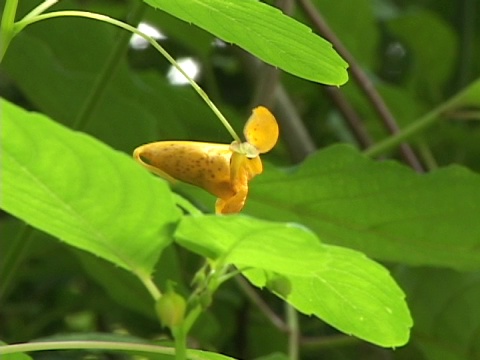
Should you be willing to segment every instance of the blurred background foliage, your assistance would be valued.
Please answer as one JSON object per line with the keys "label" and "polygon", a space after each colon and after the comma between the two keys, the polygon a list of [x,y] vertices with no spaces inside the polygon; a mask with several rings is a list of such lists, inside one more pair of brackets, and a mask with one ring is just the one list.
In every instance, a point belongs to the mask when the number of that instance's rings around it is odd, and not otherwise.
{"label": "blurred background foliage", "polygon": [[[91,134],[116,149],[130,154],[137,145],[157,140],[182,139],[229,143],[231,139],[221,124],[198,96],[153,48],[131,38],[130,34],[106,24],[82,19],[66,18],[46,21],[30,26],[13,41],[0,68],[0,95],[26,108],[39,111],[68,126]],[[355,82],[351,81],[340,89],[347,106],[339,104],[330,88],[288,75],[261,63],[243,50],[226,43],[195,27],[134,1],[107,0],[83,1],[65,0],[53,9],[82,9],[105,14],[144,27],[179,61],[190,69],[194,77],[240,133],[252,107],[261,104],[269,106],[284,126],[280,145],[264,160],[279,166],[295,165],[316,149],[343,141],[362,148],[344,119],[345,109],[350,107],[357,114],[375,143],[388,135],[375,111]],[[375,85],[401,127],[405,127],[477,79],[480,73],[480,4],[475,0],[335,0],[314,0],[314,5]],[[95,333],[109,333],[165,340],[165,333],[159,328],[145,291],[131,275],[90,255],[66,246],[44,234],[37,233],[32,246],[14,277],[16,285],[3,294],[0,310],[0,338],[9,343],[76,333],[95,338]],[[480,298],[478,274],[431,268],[409,269],[396,267],[391,267],[406,292],[415,318],[424,318],[423,326],[414,331],[410,345],[395,351],[381,349],[342,335],[315,319],[301,317],[303,337],[302,359],[468,359],[471,354],[479,354],[478,335],[480,315],[469,302]],[[219,290],[213,306],[192,331],[192,345],[247,359],[287,350],[287,336],[274,327],[238,289],[239,284],[229,282]],[[478,172],[480,168],[480,126],[479,109],[471,108],[461,112],[445,113],[437,124],[414,139],[415,149],[428,170],[458,162]],[[185,287],[202,260],[180,250],[169,249],[163,253],[156,274],[159,284],[169,277]],[[24,225],[3,213],[0,219],[1,254],[8,250],[9,240]],[[34,355],[39,359],[107,359],[124,357],[115,355],[55,352]],[[267,1],[313,27],[300,1]],[[267,292],[260,292],[261,297],[279,313],[284,312],[283,303]],[[433,311],[421,294],[443,288]],[[91,92],[101,73],[110,76],[100,97]],[[38,1],[19,1],[19,14],[24,16]],[[456,339],[442,347],[438,340],[454,334]],[[400,159],[395,151],[386,156]],[[471,296],[462,299],[467,290]]]}

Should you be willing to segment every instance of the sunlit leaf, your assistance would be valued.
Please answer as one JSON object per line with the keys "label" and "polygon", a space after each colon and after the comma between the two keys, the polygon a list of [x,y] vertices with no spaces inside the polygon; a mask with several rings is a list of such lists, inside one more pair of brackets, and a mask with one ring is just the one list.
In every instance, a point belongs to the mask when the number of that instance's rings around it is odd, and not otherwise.
{"label": "sunlit leaf", "polygon": [[346,70],[347,65],[343,60],[333,49],[330,43],[316,35],[306,26],[283,14],[277,9],[261,2],[254,0],[179,0],[173,1],[145,0],[149,5],[167,12],[176,17],[199,26],[223,40],[238,45],[264,61],[294,75],[314,81],[331,85],[340,85],[346,82],[348,77]]}
{"label": "sunlit leaf", "polygon": [[70,130],[37,113],[30,113],[3,100],[1,104],[2,120],[1,144],[2,160],[2,187],[1,208],[28,223],[74,246],[93,253],[137,274],[146,275],[150,273],[162,249],[169,244],[171,226],[179,217],[167,185],[151,176],[126,155],[113,150],[90,136]]}
{"label": "sunlit leaf", "polygon": [[256,285],[260,287],[267,286],[272,280],[282,278],[284,293],[277,293],[301,312],[315,315],[341,331],[382,346],[398,346],[407,343],[412,322],[402,292],[391,277],[386,269],[358,252],[344,248],[322,244],[315,235],[306,229],[297,225],[268,222],[245,217],[231,216],[203,216],[199,217],[184,217],[175,234],[178,242],[189,249],[209,258],[220,259],[227,264],[231,263],[244,270],[244,274]]}

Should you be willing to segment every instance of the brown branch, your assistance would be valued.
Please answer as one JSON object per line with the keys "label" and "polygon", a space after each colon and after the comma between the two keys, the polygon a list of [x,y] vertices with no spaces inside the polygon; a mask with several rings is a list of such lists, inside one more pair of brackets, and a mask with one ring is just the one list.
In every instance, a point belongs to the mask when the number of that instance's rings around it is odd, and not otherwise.
{"label": "brown branch", "polygon": [[[319,33],[332,43],[338,52],[347,62],[350,66],[350,72],[358,85],[362,90],[371,103],[384,125],[391,134],[395,134],[399,131],[399,127],[395,119],[389,109],[369,78],[362,69],[356,60],[330,28],[327,23],[310,0],[298,0],[300,6],[313,24]],[[419,172],[423,172],[423,167],[411,147],[407,144],[400,144],[400,151],[403,159],[414,169]]]}

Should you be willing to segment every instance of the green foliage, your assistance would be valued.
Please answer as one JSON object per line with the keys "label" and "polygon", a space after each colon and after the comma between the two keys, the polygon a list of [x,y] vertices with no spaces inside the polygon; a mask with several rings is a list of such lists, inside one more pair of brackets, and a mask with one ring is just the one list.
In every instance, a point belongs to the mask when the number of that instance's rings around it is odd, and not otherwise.
{"label": "green foliage", "polygon": [[193,251],[224,264],[232,264],[241,269],[249,280],[258,287],[265,287],[269,280],[280,275],[291,284],[286,296],[281,296],[298,310],[308,315],[314,315],[346,333],[351,334],[381,346],[391,346],[402,345],[407,341],[412,321],[404,301],[404,295],[385,269],[356,251],[334,246],[321,244],[317,237],[304,228],[294,224],[273,223],[244,217],[231,217],[205,216],[184,218],[177,229],[175,236],[180,244]]}
{"label": "green foliage", "polygon": [[[377,259],[400,262],[415,265],[432,265],[450,267],[463,270],[479,270],[480,225],[477,220],[480,209],[480,176],[460,166],[446,167],[425,175],[420,175],[395,162],[375,162],[360,154],[350,147],[339,145],[314,154],[293,172],[273,168],[255,181],[246,211],[250,214],[273,220],[295,220],[312,228],[324,242],[357,249]],[[462,248],[458,247],[458,235],[462,233]]]}
{"label": "green foliage", "polygon": [[73,132],[51,121],[40,114],[29,113],[2,100],[3,129],[1,142],[2,150],[3,195],[1,201],[1,208],[32,225],[72,245],[91,252],[141,276],[149,276],[163,248],[169,244],[172,223],[179,218],[179,212],[175,209],[171,195],[166,185],[149,176],[124,155],[115,151],[87,135]]}
{"label": "green foliage", "polygon": [[145,0],[146,3],[169,13],[176,17],[201,27],[224,41],[238,45],[265,62],[278,67],[291,74],[311,80],[331,85],[342,85],[347,81],[348,77],[346,70],[347,64],[332,48],[330,43],[312,33],[311,29],[287,16],[283,15],[279,10],[255,0],[245,0],[240,2],[235,0],[215,0],[203,1],[188,0],[180,2],[169,2],[154,0]]}
{"label": "green foliage", "polygon": [[[66,352],[50,351],[37,358],[132,358],[173,359],[175,350],[189,359],[437,359],[468,360],[480,357],[476,336],[480,325],[478,280],[480,191],[480,58],[479,29],[459,2],[438,2],[340,1],[313,0],[314,10],[323,16],[383,98],[402,129],[398,135],[389,135],[378,120],[378,108],[357,85],[355,78],[340,90],[344,101],[333,104],[317,85],[292,76],[337,86],[347,81],[346,64],[331,45],[305,26],[311,19],[299,0],[291,18],[273,7],[271,1],[189,0],[135,2],[132,10],[122,2],[65,0],[44,11],[83,9],[138,23],[142,19],[162,31],[164,38],[157,41],[177,59],[188,56],[200,64],[200,84],[239,132],[255,104],[268,105],[279,120],[282,140],[264,159],[265,172],[251,182],[244,215],[212,216],[214,198],[201,190],[181,183],[172,187],[140,168],[129,156],[137,145],[158,140],[194,140],[229,143],[228,134],[190,86],[173,85],[166,76],[170,66],[151,48],[133,49],[129,33],[103,22],[71,17],[40,21],[18,31],[14,23],[40,3],[36,0],[6,1],[0,29],[1,158],[0,235],[0,339],[20,346],[0,346],[1,359],[37,359],[36,350],[70,349]],[[185,320],[172,333],[162,328],[154,309],[171,282],[186,304]],[[345,121],[346,101],[372,136],[373,145],[361,153],[352,130]],[[401,141],[409,141],[427,172],[419,175],[402,164],[396,150]],[[235,45],[286,73],[279,77],[263,66]],[[320,149],[303,158],[307,142]],[[452,14],[466,14],[457,24]],[[184,348],[188,344],[210,352]]]}

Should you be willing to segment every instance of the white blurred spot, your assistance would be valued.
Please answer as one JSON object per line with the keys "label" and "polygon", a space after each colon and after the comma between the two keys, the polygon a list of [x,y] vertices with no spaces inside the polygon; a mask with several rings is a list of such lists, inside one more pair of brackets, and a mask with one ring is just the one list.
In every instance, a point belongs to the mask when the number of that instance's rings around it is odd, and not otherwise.
{"label": "white blurred spot", "polygon": [[[138,26],[137,29],[145,34],[150,36],[156,40],[163,40],[168,38],[156,28],[146,23],[141,22]],[[149,42],[141,36],[134,34],[130,40],[130,45],[133,49],[137,50],[141,50],[145,49],[149,46]]]}
{"label": "white blurred spot", "polygon": [[223,41],[221,39],[215,38],[212,42],[212,46],[218,48],[226,48],[227,46],[227,44]]}
{"label": "white blurred spot", "polygon": [[406,56],[406,51],[405,47],[399,42],[397,41],[392,43],[388,44],[386,51],[386,54],[391,57],[400,58],[402,58]]}
{"label": "white blurred spot", "polygon": [[[195,80],[198,76],[200,71],[200,65],[197,61],[190,57],[181,58],[175,60],[179,65],[185,72],[188,76]],[[187,79],[174,67],[170,66],[167,74],[167,78],[171,84],[176,85],[184,85],[189,83]]]}

